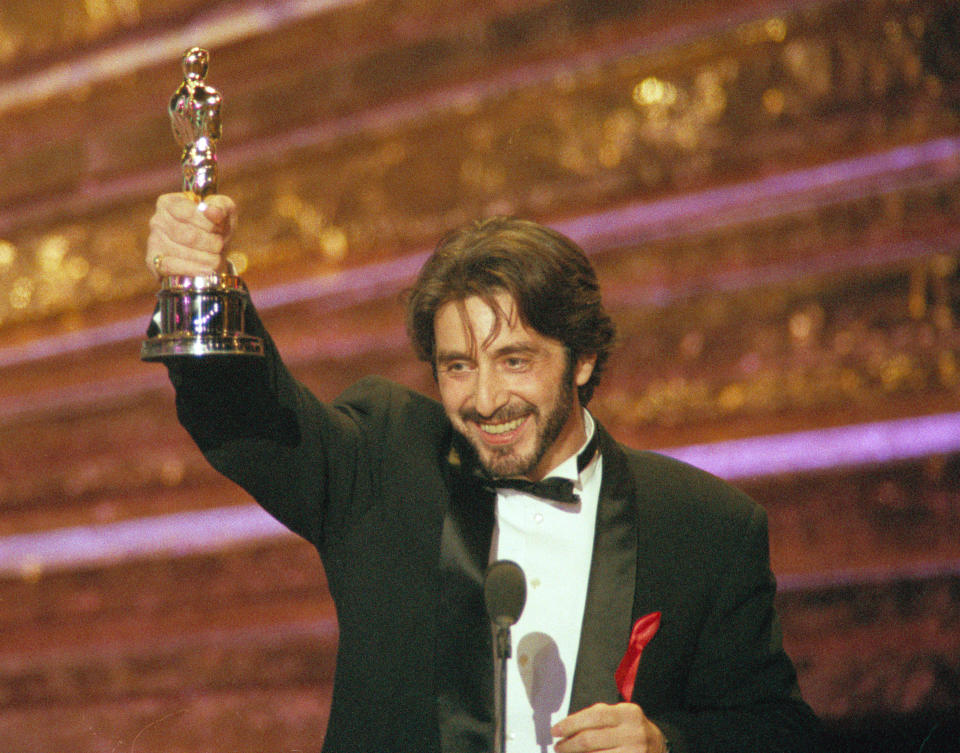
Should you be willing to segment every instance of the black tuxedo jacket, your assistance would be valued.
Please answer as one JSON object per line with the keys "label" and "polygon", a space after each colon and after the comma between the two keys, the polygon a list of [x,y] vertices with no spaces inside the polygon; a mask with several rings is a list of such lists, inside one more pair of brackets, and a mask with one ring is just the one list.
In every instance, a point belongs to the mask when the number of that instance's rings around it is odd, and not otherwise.
{"label": "black tuxedo jacket", "polygon": [[[462,621],[483,619],[479,592],[453,597],[444,574],[444,543],[453,519],[482,558],[489,546],[493,496],[478,494],[450,451],[459,441],[438,402],[382,379],[365,378],[330,404],[321,403],[287,373],[268,338],[267,359],[187,359],[170,367],[180,419],[211,463],[245,489],[276,518],[317,546],[337,609],[340,634],[333,698],[324,751],[376,753],[441,751],[438,699],[450,690],[443,653],[470,635],[455,635]],[[665,457],[620,446],[599,426],[603,477],[581,644],[574,674],[570,712],[597,702],[619,702],[614,676],[635,619],[654,611],[662,612],[661,628],[643,652],[632,698],[668,735],[675,751],[814,751],[816,720],[798,694],[794,669],[782,649],[773,600],[775,585],[768,563],[767,528],[764,510],[738,491],[710,475]],[[460,683],[489,683],[489,679],[465,677]],[[479,567],[465,579],[480,583]]]}

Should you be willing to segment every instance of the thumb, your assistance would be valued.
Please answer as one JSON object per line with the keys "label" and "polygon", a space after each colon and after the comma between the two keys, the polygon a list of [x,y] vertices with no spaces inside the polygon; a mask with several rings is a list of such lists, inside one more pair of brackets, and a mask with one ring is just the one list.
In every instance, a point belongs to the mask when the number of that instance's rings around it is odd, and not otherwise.
{"label": "thumb", "polygon": [[237,208],[233,200],[228,196],[221,194],[215,194],[204,198],[198,206],[204,217],[217,227],[218,231],[225,234],[232,232],[236,222]]}

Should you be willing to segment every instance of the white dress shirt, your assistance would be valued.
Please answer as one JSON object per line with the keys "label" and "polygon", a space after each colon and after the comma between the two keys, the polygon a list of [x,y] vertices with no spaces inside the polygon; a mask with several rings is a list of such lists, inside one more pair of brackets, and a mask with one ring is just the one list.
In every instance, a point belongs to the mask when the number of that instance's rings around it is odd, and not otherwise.
{"label": "white dress shirt", "polygon": [[498,559],[514,560],[524,570],[527,583],[527,599],[521,618],[511,629],[512,653],[507,672],[507,750],[511,753],[532,753],[552,749],[553,741],[549,728],[567,715],[580,638],[591,561],[603,460],[598,452],[580,474],[577,469],[577,455],[586,447],[595,431],[595,424],[589,413],[584,410],[587,439],[578,451],[546,475],[572,479],[580,502],[575,504],[555,503],[516,490],[498,490],[491,561]]}

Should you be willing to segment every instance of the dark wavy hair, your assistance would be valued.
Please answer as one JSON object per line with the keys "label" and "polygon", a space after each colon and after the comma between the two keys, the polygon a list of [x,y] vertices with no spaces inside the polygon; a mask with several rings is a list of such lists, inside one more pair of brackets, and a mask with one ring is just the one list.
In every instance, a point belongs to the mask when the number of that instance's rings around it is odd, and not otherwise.
{"label": "dark wavy hair", "polygon": [[425,263],[407,297],[407,329],[418,358],[431,364],[436,372],[434,321],[437,312],[444,304],[476,296],[486,301],[499,315],[503,315],[492,299],[498,292],[507,291],[515,301],[522,321],[540,334],[564,343],[573,364],[579,356],[596,354],[596,362],[591,378],[577,390],[581,405],[589,403],[616,338],[615,326],[603,307],[596,275],[584,252],[572,241],[560,233],[531,221],[508,217],[495,217],[470,223],[446,235]]}

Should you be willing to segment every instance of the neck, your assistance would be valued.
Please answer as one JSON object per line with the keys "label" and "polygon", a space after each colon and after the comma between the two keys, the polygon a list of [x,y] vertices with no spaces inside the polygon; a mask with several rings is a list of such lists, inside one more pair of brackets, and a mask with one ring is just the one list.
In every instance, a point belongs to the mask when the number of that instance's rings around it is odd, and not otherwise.
{"label": "neck", "polygon": [[528,476],[529,480],[538,481],[542,479],[550,472],[569,458],[576,455],[587,439],[586,426],[584,419],[584,412],[578,401],[574,400],[573,407],[567,420],[557,437],[533,471]]}

